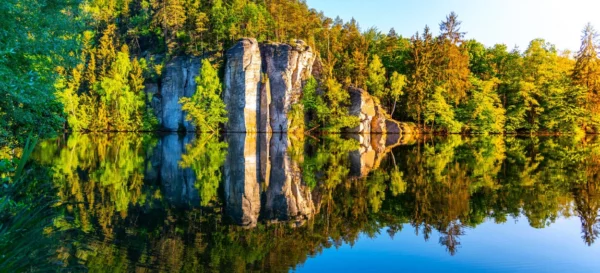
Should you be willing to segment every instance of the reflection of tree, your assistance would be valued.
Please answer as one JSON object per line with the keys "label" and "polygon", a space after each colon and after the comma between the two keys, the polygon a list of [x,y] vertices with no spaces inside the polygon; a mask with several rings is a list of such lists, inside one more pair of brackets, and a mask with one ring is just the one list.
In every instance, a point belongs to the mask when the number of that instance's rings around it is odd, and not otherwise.
{"label": "reflection of tree", "polygon": [[183,168],[190,168],[195,171],[196,179],[195,186],[199,191],[202,206],[206,206],[217,197],[217,190],[221,181],[222,174],[221,169],[225,161],[227,154],[227,143],[220,141],[217,135],[199,134],[193,143],[186,145],[186,153],[182,157],[179,165]]}
{"label": "reflection of tree", "polygon": [[572,215],[571,209],[581,218],[584,243],[591,244],[599,237],[600,183],[600,150],[594,141],[569,138],[518,138],[501,136],[429,138],[411,146],[399,146],[365,177],[350,177],[350,152],[358,149],[356,141],[333,135],[318,141],[308,138],[306,146],[294,139],[288,144],[291,158],[302,169],[303,181],[312,186],[312,196],[317,213],[301,227],[291,228],[285,223],[259,223],[251,229],[223,224],[228,216],[222,211],[223,202],[217,193],[226,146],[215,138],[200,136],[191,144],[180,162],[181,166],[195,169],[202,205],[213,204],[194,209],[177,208],[160,199],[158,190],[150,185],[142,187],[138,179],[143,172],[144,141],[132,139],[73,137],[61,151],[41,153],[45,164],[53,164],[60,197],[69,209],[67,213],[75,217],[79,229],[102,236],[76,236],[77,248],[70,252],[92,270],[133,271],[146,264],[149,268],[177,271],[257,271],[261,272],[286,271],[326,248],[355,243],[361,234],[376,236],[384,229],[391,238],[408,225],[426,239],[433,237],[452,255],[458,252],[462,236],[485,221],[505,222],[508,218],[526,217],[532,227],[541,228],[551,225],[557,217]]}
{"label": "reflection of tree", "polygon": [[141,191],[143,183],[145,149],[151,148],[152,144],[135,134],[102,134],[96,135],[76,134],[70,136],[62,149],[58,150],[58,154],[40,153],[40,162],[52,163],[54,182],[57,187],[60,200],[64,204],[68,214],[72,213],[75,218],[74,224],[86,232],[93,230],[95,225],[92,221],[98,221],[99,226],[106,234],[110,234],[114,223],[114,216],[127,217],[128,209],[130,205],[139,203],[143,200]]}
{"label": "reflection of tree", "polygon": [[585,160],[585,167],[586,179],[580,183],[576,184],[573,190],[575,209],[581,220],[582,230],[582,238],[587,245],[592,245],[600,234],[600,219],[599,215],[600,209],[600,155],[594,151],[593,155]]}

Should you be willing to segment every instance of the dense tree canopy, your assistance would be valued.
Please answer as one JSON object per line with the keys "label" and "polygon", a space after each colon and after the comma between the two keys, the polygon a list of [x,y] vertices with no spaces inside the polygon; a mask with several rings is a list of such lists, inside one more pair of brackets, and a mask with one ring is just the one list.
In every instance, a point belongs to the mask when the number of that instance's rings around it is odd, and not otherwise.
{"label": "dense tree canopy", "polygon": [[165,62],[177,55],[211,56],[218,76],[223,62],[223,52],[242,36],[256,37],[261,42],[271,41],[284,42],[301,39],[316,50],[323,68],[309,101],[321,103],[319,108],[299,107],[324,128],[337,129],[355,124],[344,109],[348,104],[347,87],[363,88],[376,97],[394,118],[417,123],[424,131],[488,133],[534,133],[597,132],[600,128],[600,75],[597,34],[591,24],[584,27],[579,53],[561,52],[545,40],[536,39],[524,50],[510,50],[504,45],[485,46],[475,40],[466,40],[458,15],[452,11],[439,25],[439,35],[435,37],[429,27],[409,38],[400,36],[392,29],[386,34],[373,27],[363,31],[356,20],[345,22],[338,18],[333,19],[309,7],[302,0],[114,0],[54,0],[50,1],[10,0],[1,3],[2,27],[0,61],[0,116],[2,142],[13,141],[31,131],[45,135],[56,131],[62,126],[77,131],[135,131],[155,129],[156,120],[149,108],[150,99],[145,91],[145,83],[159,82]]}

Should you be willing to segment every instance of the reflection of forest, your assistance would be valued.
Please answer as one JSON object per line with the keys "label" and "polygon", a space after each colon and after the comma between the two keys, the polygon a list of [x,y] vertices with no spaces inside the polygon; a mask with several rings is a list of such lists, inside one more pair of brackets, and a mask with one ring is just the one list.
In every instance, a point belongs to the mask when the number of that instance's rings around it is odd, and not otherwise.
{"label": "reflection of forest", "polygon": [[409,226],[426,239],[439,232],[439,241],[452,255],[456,252],[466,228],[475,227],[487,220],[500,223],[516,217],[526,217],[532,227],[543,228],[559,217],[578,216],[581,220],[583,241],[591,246],[600,233],[600,142],[592,138],[506,138],[501,136],[430,138],[417,140],[397,139],[393,141],[381,136],[360,136],[344,138],[336,135],[321,139],[306,138],[282,135],[231,135],[221,138],[206,135],[190,136],[167,135],[156,138],[131,134],[108,135],[72,135],[65,141],[45,141],[36,153],[37,160],[52,169],[64,216],[54,222],[68,231],[59,250],[61,259],[71,265],[82,263],[93,271],[117,270],[122,271],[146,268],[174,271],[286,271],[326,248],[356,241],[361,232],[374,237],[384,227],[391,236]]}

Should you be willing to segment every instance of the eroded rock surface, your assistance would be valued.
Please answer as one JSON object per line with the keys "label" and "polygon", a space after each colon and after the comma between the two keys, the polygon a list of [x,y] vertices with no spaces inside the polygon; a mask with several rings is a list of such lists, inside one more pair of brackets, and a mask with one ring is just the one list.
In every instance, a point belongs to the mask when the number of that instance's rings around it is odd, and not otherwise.
{"label": "eroded rock surface", "polygon": [[348,91],[350,95],[351,102],[349,112],[351,115],[359,117],[360,123],[357,127],[349,129],[348,132],[353,133],[371,133],[372,128],[371,124],[375,116],[376,118],[375,103],[372,97],[365,91],[361,89],[357,88],[350,88]]}
{"label": "eroded rock surface", "polygon": [[258,43],[255,38],[243,38],[230,49],[226,52],[226,60],[224,80],[224,87],[223,97],[228,113],[228,121],[226,128],[228,132],[258,132],[263,131],[267,128],[259,128],[259,123],[262,112],[268,110],[266,100],[262,101],[260,96],[261,88],[261,56]]}
{"label": "eroded rock surface", "polygon": [[195,131],[194,126],[185,119],[185,114],[182,110],[179,101],[182,97],[190,97],[196,92],[196,83],[195,78],[197,77],[201,67],[201,58],[193,57],[185,57],[179,56],[174,58],[166,64],[165,70],[163,73],[162,83],[160,89],[160,110],[155,110],[155,113],[159,114],[160,126],[162,130],[169,131],[176,131],[180,130],[189,131]]}
{"label": "eroded rock surface", "polygon": [[292,106],[299,103],[302,94],[303,82],[311,76],[314,62],[316,57],[311,48],[302,41],[296,41],[295,45],[276,43],[263,44],[260,48],[263,64],[263,75],[267,76],[263,81],[270,95],[269,104],[269,124],[272,132],[283,132],[294,131],[300,129],[290,122],[290,113]]}

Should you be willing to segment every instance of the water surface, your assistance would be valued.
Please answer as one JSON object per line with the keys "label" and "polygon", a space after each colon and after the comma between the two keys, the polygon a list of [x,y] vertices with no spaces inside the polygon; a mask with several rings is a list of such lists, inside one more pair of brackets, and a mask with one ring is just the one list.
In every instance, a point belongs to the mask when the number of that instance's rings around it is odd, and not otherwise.
{"label": "water surface", "polygon": [[494,136],[472,137],[451,136],[442,138],[420,137],[336,135],[321,138],[276,134],[272,135],[232,134],[219,137],[213,135],[79,134],[43,142],[35,153],[35,161],[50,169],[60,204],[61,217],[53,222],[65,231],[57,248],[57,258],[66,266],[90,271],[243,272],[330,272],[433,271],[462,272],[600,272],[600,248],[596,243],[600,230],[600,142],[593,137],[525,138]]}

